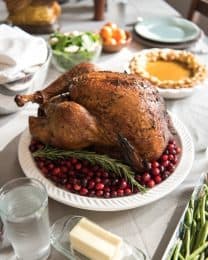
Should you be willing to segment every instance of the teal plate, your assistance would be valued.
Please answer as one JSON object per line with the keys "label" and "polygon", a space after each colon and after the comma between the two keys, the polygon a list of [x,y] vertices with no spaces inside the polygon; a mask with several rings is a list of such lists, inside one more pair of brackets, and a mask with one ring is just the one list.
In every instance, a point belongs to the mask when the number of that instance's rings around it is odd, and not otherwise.
{"label": "teal plate", "polygon": [[197,39],[199,36],[201,31],[198,26],[191,22],[185,19],[177,17],[153,17],[151,18],[146,18],[140,22],[137,23],[134,27],[135,32],[142,37],[146,39],[158,42],[169,43],[180,43],[189,41]]}

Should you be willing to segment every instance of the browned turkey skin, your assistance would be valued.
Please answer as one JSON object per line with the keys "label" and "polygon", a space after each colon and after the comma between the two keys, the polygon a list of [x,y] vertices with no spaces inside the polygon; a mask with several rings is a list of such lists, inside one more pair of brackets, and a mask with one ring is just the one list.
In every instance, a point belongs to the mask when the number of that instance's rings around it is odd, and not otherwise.
{"label": "browned turkey skin", "polygon": [[[43,103],[41,106],[41,116],[35,117],[30,117],[29,122],[30,131],[33,137],[44,143],[49,144],[66,149],[82,149],[93,146],[97,152],[106,153],[112,156],[123,159],[127,163],[131,165],[135,170],[139,171],[144,169],[147,162],[158,159],[166,147],[171,135],[169,124],[170,119],[166,111],[163,99],[160,96],[156,88],[136,76],[122,73],[101,71],[94,71],[98,68],[88,64],[82,65],[76,67],[53,83],[43,91],[27,96],[18,96],[15,101],[21,105],[28,101]],[[61,97],[52,97],[56,95],[64,93],[69,90],[69,97],[65,96]],[[78,70],[75,74],[72,71]],[[85,68],[84,72],[81,71]]]}

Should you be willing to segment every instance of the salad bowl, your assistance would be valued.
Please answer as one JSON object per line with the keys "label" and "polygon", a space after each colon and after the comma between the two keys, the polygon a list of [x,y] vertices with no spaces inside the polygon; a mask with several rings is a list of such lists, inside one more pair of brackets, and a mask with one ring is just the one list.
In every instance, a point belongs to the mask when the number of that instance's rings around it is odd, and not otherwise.
{"label": "salad bowl", "polygon": [[52,34],[50,37],[49,43],[52,51],[52,62],[58,71],[64,72],[70,69],[74,66],[80,63],[85,62],[93,62],[97,60],[100,55],[102,47],[100,37],[98,34],[89,32],[78,32],[77,31],[70,33],[60,33],[60,32]]}

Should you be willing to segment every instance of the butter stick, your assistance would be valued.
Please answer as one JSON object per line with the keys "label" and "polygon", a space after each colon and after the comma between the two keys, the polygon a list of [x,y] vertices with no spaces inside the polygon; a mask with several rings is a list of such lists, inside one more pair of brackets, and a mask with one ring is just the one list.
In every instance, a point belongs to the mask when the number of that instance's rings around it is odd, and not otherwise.
{"label": "butter stick", "polygon": [[85,218],[82,218],[78,223],[71,231],[69,235],[72,248],[87,257],[93,260],[120,260],[120,251],[122,242],[121,238],[105,230],[99,226]]}

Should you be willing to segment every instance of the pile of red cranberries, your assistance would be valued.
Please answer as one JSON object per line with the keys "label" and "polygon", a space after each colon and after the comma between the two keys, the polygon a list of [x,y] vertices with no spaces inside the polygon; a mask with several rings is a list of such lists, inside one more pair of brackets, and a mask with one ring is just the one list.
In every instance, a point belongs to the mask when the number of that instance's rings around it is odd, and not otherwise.
{"label": "pile of red cranberries", "polygon": [[[132,190],[131,184],[123,178],[119,177],[97,165],[96,166],[91,164],[87,161],[83,160],[82,161],[71,157],[65,159],[51,160],[45,158],[35,157],[36,166],[40,169],[44,176],[52,181],[57,185],[71,192],[84,196],[94,197],[111,198],[131,195],[133,193],[138,193],[139,191],[135,186]],[[170,140],[168,144],[167,148],[159,159],[148,164],[146,172],[138,174],[135,174],[135,180],[145,187],[151,188],[160,183],[171,175],[174,171],[178,161],[178,157],[181,151],[174,140]],[[32,153],[45,146],[39,142],[32,140],[29,148]]]}

